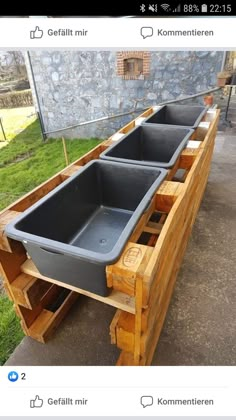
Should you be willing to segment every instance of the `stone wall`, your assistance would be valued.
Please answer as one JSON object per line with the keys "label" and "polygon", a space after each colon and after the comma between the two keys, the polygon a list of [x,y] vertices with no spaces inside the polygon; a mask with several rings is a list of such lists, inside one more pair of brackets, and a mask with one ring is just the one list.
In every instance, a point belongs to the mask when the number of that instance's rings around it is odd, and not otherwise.
{"label": "stone wall", "polygon": [[[55,130],[82,122],[133,110],[136,106],[139,110],[164,101],[180,98],[200,92],[216,86],[216,75],[222,66],[223,52],[206,51],[192,52],[188,51],[174,52],[151,52],[150,63],[150,74],[143,80],[125,80],[116,74],[116,52],[106,51],[67,51],[63,52],[55,51],[31,51],[30,55],[39,99],[46,131]],[[63,132],[55,133],[55,137],[64,135],[68,137],[92,137],[105,138],[110,135],[125,123],[132,119],[133,115],[92,124]]]}

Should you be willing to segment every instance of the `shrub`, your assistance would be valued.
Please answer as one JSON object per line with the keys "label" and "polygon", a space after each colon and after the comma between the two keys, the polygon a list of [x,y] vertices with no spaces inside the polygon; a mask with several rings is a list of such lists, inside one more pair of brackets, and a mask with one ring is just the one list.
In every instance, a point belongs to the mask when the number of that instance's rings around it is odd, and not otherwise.
{"label": "shrub", "polygon": [[33,104],[32,94],[30,89],[26,90],[17,92],[11,92],[3,94],[0,94],[0,109],[3,108],[14,108],[28,106],[32,106]]}

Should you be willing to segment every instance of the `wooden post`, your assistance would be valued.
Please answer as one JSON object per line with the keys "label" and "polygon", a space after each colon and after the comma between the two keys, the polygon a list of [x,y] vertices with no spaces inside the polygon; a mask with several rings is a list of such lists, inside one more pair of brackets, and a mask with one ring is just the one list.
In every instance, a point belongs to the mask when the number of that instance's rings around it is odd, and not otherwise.
{"label": "wooden post", "polygon": [[67,154],[66,143],[64,137],[62,137],[62,140],[64,153],[66,165],[67,166],[69,165],[68,152]]}
{"label": "wooden post", "polygon": [[134,345],[134,365],[138,366],[140,363],[141,338],[141,334],[142,306],[143,284],[143,282],[142,278],[138,277],[136,280],[136,286],[135,305],[136,309],[135,318],[135,324]]}

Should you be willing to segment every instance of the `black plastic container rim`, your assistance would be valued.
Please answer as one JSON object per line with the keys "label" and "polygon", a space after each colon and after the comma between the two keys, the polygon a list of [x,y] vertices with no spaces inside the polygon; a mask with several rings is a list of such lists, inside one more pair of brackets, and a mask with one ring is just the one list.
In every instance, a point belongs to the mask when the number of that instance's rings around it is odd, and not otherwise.
{"label": "black plastic container rim", "polygon": [[[136,165],[117,162],[112,161],[112,162],[96,159],[89,162],[82,168],[68,179],[63,182],[58,186],[14,219],[14,221],[8,224],[5,229],[7,236],[18,241],[27,243],[28,242],[46,250],[49,252],[60,255],[66,255],[71,257],[75,257],[83,261],[94,263],[101,265],[108,265],[117,261],[126,245],[127,241],[135,228],[142,215],[148,208],[157,189],[164,180],[167,174],[166,170],[161,168]],[[57,241],[38,236],[18,230],[15,226],[37,208],[63,188],[82,173],[89,167],[97,163],[104,165],[109,165],[123,167],[129,167],[133,169],[159,172],[159,176],[153,183],[135,210],[113,249],[108,254],[103,254],[77,247]]]}
{"label": "black plastic container rim", "polygon": [[167,106],[171,107],[174,106],[182,106],[188,108],[196,108],[203,107],[202,105],[192,105],[194,106],[175,104],[163,104],[165,105],[161,105],[159,109],[149,116],[143,121],[141,125],[146,125],[150,124],[155,125],[164,125],[168,127],[174,127],[191,128],[196,129],[201,121],[201,120],[203,117],[207,112],[210,107],[210,105],[204,106],[205,107],[204,108],[195,122],[194,125],[189,126],[181,125],[164,124],[154,123],[150,123],[146,121],[151,118],[156,114],[162,109]]}
{"label": "black plastic container rim", "polygon": [[[147,124],[143,124],[136,126],[132,129],[120,139],[116,141],[103,152],[98,156],[104,161],[111,162],[115,162],[119,163],[136,165],[136,166],[149,168],[164,169],[168,170],[173,167],[179,155],[186,146],[189,139],[195,130],[189,126],[168,125],[162,124],[158,124],[151,123]],[[150,161],[143,162],[139,164],[137,160],[135,160],[117,157],[107,156],[107,153],[111,151],[116,148],[116,146],[126,139],[129,135],[141,127],[153,127],[157,130],[160,128],[164,128],[168,130],[173,131],[177,129],[182,129],[188,131],[188,132],[183,139],[176,150],[169,162],[165,163],[166,162],[154,161]]]}

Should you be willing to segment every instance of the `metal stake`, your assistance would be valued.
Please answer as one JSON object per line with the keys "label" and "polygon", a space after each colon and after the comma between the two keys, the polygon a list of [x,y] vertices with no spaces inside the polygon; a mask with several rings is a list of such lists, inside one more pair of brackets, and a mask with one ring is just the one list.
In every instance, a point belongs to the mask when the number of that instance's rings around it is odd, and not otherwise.
{"label": "metal stake", "polygon": [[7,141],[7,140],[3,126],[1,116],[0,119],[0,125],[2,130],[3,136],[5,141]]}

